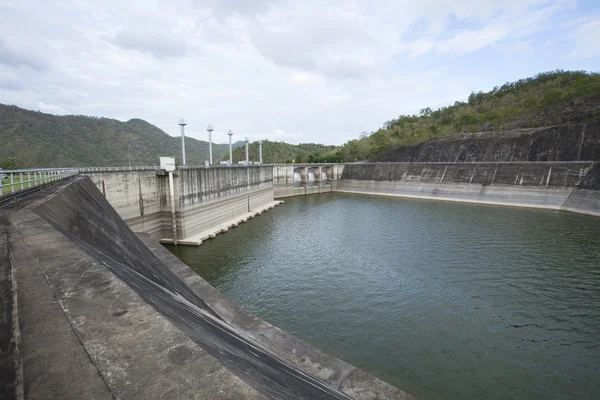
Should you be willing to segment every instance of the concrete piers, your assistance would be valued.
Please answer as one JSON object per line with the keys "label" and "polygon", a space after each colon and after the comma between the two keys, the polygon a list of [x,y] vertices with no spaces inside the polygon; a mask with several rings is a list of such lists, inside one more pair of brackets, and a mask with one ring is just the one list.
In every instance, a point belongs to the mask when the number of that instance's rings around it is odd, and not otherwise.
{"label": "concrete piers", "polygon": [[275,198],[281,198],[299,195],[304,195],[330,192],[335,191],[337,182],[341,177],[344,166],[343,164],[275,164],[273,167],[273,178],[275,194]]}
{"label": "concrete piers", "polygon": [[[199,233],[186,238],[180,239],[177,242],[178,245],[188,245],[197,246],[201,245],[203,241],[216,237],[216,235],[226,232],[230,229],[255,217],[283,203],[283,201],[274,201],[254,211],[248,212],[234,218],[225,222],[209,228]],[[161,239],[159,243],[168,244],[173,244],[173,239]]]}

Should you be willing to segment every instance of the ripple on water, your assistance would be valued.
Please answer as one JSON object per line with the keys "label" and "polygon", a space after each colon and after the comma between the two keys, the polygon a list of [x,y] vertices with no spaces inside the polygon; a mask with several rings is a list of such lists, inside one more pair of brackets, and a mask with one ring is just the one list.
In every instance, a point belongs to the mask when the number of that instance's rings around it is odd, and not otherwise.
{"label": "ripple on water", "polygon": [[169,248],[208,281],[250,311],[328,351],[424,399],[450,398],[473,399],[535,399],[600,398],[600,220],[579,215],[549,211],[337,194],[287,199],[285,204],[195,248]]}

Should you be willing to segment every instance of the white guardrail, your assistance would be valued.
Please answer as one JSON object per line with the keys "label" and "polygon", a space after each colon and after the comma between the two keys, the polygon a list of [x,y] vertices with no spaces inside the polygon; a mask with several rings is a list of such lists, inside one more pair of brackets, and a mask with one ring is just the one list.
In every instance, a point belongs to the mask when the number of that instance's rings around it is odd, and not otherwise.
{"label": "white guardrail", "polygon": [[74,175],[78,174],[78,170],[73,168],[47,168],[43,169],[4,170],[0,168],[0,196],[14,193],[65,178]]}

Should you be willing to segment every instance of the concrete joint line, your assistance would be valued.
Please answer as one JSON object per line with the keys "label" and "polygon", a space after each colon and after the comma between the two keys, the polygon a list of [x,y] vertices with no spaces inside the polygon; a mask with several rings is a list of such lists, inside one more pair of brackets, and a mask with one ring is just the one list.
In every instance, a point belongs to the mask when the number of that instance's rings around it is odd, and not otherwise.
{"label": "concrete joint line", "polygon": [[356,366],[352,368],[350,368],[349,371],[342,376],[341,377],[339,381],[339,383],[336,387],[336,388],[341,390],[341,388],[347,379],[353,372],[357,370]]}
{"label": "concrete joint line", "polygon": [[12,257],[12,247],[9,239],[10,233],[6,231],[10,274],[9,272],[10,285],[10,289],[12,297],[12,306],[13,310],[12,317],[12,330],[13,336],[11,340],[14,344],[15,348],[14,361],[16,377],[15,388],[15,398],[18,400],[24,399],[24,386],[23,365],[21,353],[21,334],[19,320],[18,286],[16,278],[16,266]]}

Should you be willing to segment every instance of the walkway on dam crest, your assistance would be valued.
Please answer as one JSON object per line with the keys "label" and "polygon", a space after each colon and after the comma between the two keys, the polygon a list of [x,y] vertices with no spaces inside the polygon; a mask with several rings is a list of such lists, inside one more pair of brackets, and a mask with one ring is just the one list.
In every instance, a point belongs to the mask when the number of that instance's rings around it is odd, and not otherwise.
{"label": "walkway on dam crest", "polygon": [[0,336],[0,349],[7,355],[1,377],[9,391],[9,396],[30,399],[201,399],[205,400],[272,399],[412,399],[410,395],[379,380],[345,362],[330,356],[241,309],[207,283],[148,234],[137,235],[130,229],[89,178],[80,175],[0,209],[0,287],[2,294],[0,328],[9,335]]}

